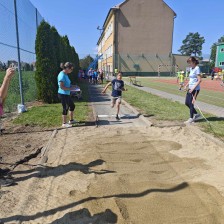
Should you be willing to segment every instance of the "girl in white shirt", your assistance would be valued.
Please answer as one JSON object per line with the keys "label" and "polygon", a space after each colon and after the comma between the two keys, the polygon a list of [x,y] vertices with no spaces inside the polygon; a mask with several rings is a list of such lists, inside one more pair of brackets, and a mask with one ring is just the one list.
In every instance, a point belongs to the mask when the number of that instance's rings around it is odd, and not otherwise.
{"label": "girl in white shirt", "polygon": [[189,77],[189,81],[186,85],[185,88],[186,91],[188,87],[188,90],[186,96],[185,105],[189,107],[190,111],[190,118],[184,123],[186,124],[190,124],[200,118],[200,114],[198,114],[194,107],[194,104],[198,95],[200,91],[200,84],[202,80],[201,79],[201,74],[199,66],[198,67],[199,61],[194,57],[190,57],[188,60],[189,67],[191,67]]}

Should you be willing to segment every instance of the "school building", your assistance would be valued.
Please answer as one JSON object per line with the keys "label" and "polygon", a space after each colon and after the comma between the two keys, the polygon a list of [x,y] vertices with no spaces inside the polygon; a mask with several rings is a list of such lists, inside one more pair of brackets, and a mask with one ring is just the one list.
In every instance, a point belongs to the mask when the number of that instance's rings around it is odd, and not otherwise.
{"label": "school building", "polygon": [[216,56],[216,60],[215,67],[219,67],[223,69],[224,69],[224,43],[218,43],[217,45]]}
{"label": "school building", "polygon": [[160,74],[170,75],[171,73],[175,73],[177,66],[181,69],[185,70],[186,66],[186,57],[172,54],[173,35],[174,27],[174,21],[176,17],[176,13],[162,0],[127,0],[115,6],[110,9],[103,25],[103,31],[98,41],[98,55],[102,55],[102,59],[98,61],[98,68],[102,68],[105,72],[112,72],[116,69],[123,71],[127,75],[157,75],[159,70]]}

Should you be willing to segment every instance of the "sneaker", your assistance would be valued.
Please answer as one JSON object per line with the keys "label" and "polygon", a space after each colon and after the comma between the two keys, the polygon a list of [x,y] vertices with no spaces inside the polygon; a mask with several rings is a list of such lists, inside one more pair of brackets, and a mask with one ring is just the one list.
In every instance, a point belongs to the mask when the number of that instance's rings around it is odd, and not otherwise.
{"label": "sneaker", "polygon": [[120,119],[120,118],[117,114],[116,116],[116,120],[119,121]]}
{"label": "sneaker", "polygon": [[77,121],[73,119],[74,120],[70,120],[69,123],[70,124],[74,124],[79,122]]}
{"label": "sneaker", "polygon": [[1,178],[0,181],[0,187],[6,187],[11,185],[15,182],[11,179],[5,178]]}
{"label": "sneaker", "polygon": [[64,124],[62,124],[62,127],[65,128],[71,128],[73,126],[67,123]]}
{"label": "sneaker", "polygon": [[189,118],[188,120],[183,123],[187,124],[191,124],[194,123],[194,119],[193,118]]}
{"label": "sneaker", "polygon": [[196,121],[200,119],[201,117],[201,115],[199,114],[195,114],[193,118],[194,121]]}

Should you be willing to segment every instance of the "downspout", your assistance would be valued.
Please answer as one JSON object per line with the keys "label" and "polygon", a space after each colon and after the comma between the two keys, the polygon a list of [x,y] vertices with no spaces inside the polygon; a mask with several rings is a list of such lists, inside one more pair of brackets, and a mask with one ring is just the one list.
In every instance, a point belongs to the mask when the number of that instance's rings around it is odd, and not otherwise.
{"label": "downspout", "polygon": [[173,20],[173,25],[172,34],[171,49],[171,58],[172,62],[171,60],[172,69],[173,71],[171,72],[175,73],[175,69],[174,64],[175,66],[174,62],[173,49],[174,34],[174,28],[175,20],[177,16],[178,15],[174,15]]}
{"label": "downspout", "polygon": [[113,30],[114,28],[114,34],[113,32],[114,37],[113,44],[113,73],[114,73],[116,66],[117,62],[116,64],[116,53],[117,55],[116,47],[117,41],[116,43],[117,28],[116,24],[117,22],[117,10],[115,10],[114,13],[114,26]]}

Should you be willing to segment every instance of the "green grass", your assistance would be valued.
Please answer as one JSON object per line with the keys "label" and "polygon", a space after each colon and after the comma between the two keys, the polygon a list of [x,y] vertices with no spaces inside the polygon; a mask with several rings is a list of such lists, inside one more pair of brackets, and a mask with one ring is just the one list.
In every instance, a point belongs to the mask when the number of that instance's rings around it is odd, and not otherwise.
{"label": "green grass", "polygon": [[[16,72],[15,76],[12,78],[9,89],[7,98],[5,103],[5,107],[4,108],[5,112],[11,112],[16,110],[16,107],[21,101],[20,95],[19,80],[18,72]],[[35,72],[28,71],[26,72],[23,71],[22,73],[23,81],[23,87],[24,101],[27,102],[35,101],[37,92],[34,75],[35,77]],[[1,84],[6,73],[1,71],[0,74],[0,84]]]}
{"label": "green grass", "polygon": [[[128,86],[128,91],[124,93],[123,98],[133,106],[140,110],[142,113],[153,116],[157,120],[180,121],[186,121],[189,117],[189,109],[184,105],[178,102],[174,102],[170,100],[159,97],[138,89]],[[204,131],[215,134],[217,136],[224,137],[224,119],[220,119],[208,114],[204,114],[208,118],[213,128],[212,130],[209,125],[204,121],[198,122],[198,124]]]}
{"label": "green grass", "polygon": [[[26,125],[26,124],[44,127],[57,127],[61,126],[61,122],[62,106],[59,102],[58,104],[46,104],[42,106],[35,106],[28,110],[28,112],[21,114],[14,120],[14,124]],[[79,101],[80,100],[76,100],[75,103],[76,107],[75,112],[75,119],[79,121],[87,121],[90,110],[88,106],[88,102],[89,98],[88,93],[88,88],[87,84],[83,83],[79,84],[83,92],[83,99]]]}
{"label": "green grass", "polygon": [[[186,93],[181,91],[178,91],[178,84],[176,85],[160,82],[155,81],[155,79],[151,78],[141,78],[141,83],[143,86],[152,88],[176,95],[185,97]],[[222,107],[224,107],[224,98],[223,96],[224,92],[214,92],[216,91],[202,89],[199,95],[198,100],[202,102],[217,106]],[[130,81],[126,78],[124,78],[125,81]],[[172,78],[168,78],[166,79],[170,79]]]}

